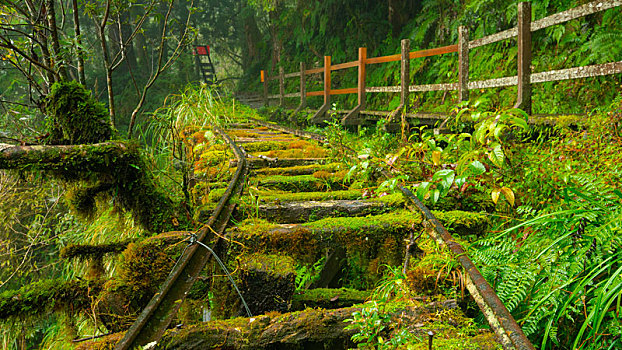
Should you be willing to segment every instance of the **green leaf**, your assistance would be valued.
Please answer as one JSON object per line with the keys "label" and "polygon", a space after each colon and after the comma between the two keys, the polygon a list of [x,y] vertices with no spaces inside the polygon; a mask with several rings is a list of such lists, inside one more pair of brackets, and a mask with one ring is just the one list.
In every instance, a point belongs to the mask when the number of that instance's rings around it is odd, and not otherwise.
{"label": "green leaf", "polygon": [[500,189],[496,189],[492,191],[491,194],[492,201],[496,204],[497,204],[499,197],[500,193]]}
{"label": "green leaf", "polygon": [[471,162],[468,167],[470,173],[474,176],[478,176],[483,174],[487,171],[486,170],[485,166],[478,160],[474,160],[476,161]]}
{"label": "green leaf", "polygon": [[494,130],[493,134],[495,138],[496,139],[500,141],[500,137],[501,137],[504,130],[508,128],[508,126],[504,124],[500,125],[498,125]]}
{"label": "green leaf", "polygon": [[441,165],[441,152],[439,151],[433,151],[432,154],[432,159],[434,164],[437,165]]}
{"label": "green leaf", "polygon": [[432,197],[433,203],[439,202],[438,201],[440,197],[440,190],[436,189],[435,188],[432,192]]}
{"label": "green leaf", "polygon": [[435,172],[435,174],[433,176],[432,181],[436,181],[447,176],[448,175],[454,172],[453,170],[449,169],[445,169]]}
{"label": "green leaf", "polygon": [[506,187],[502,187],[500,190],[500,191],[508,201],[513,208],[515,201],[515,197],[513,192],[510,188]]}
{"label": "green leaf", "polygon": [[490,159],[492,163],[498,167],[502,167],[504,162],[505,156],[502,148],[500,144],[498,144],[493,147],[491,152],[489,152],[489,159]]}

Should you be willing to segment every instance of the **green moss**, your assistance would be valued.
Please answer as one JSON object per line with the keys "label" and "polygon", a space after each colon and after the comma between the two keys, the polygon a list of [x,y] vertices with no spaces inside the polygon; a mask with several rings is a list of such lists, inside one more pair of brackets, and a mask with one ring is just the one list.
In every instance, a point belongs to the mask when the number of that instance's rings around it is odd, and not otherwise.
{"label": "green moss", "polygon": [[258,141],[260,142],[255,142],[243,144],[243,148],[248,152],[264,152],[274,150],[282,150],[287,149],[287,143],[283,142],[273,141]]}
{"label": "green moss", "polygon": [[338,191],[316,192],[294,192],[296,193],[288,192],[274,193],[269,191],[263,192],[259,192],[259,198],[260,202],[280,202],[303,201],[313,201],[336,200],[353,200],[361,198],[361,190],[336,190]]}
{"label": "green moss", "polygon": [[394,208],[404,207],[406,201],[404,197],[401,193],[391,193],[393,194],[383,195],[385,196],[376,197],[368,199],[368,200],[372,201],[381,202],[385,204],[389,207]]}
{"label": "green moss", "polygon": [[431,211],[441,223],[451,232],[462,236],[473,235],[480,236],[484,234],[490,223],[488,215],[481,213],[477,213],[461,211],[451,211],[447,212],[439,211]]}
{"label": "green moss", "polygon": [[302,140],[295,140],[290,142],[284,143],[286,147],[282,149],[278,149],[262,152],[255,153],[254,155],[261,155],[273,158],[293,158],[297,159],[304,158],[325,158],[328,152],[322,147],[313,142]]}
{"label": "green moss", "polygon": [[114,243],[97,245],[81,245],[71,244],[61,249],[60,256],[65,259],[71,259],[75,258],[84,259],[100,259],[109,254],[116,254],[121,252],[126,249],[129,243],[127,242]]}
{"label": "green moss", "polygon": [[372,293],[369,291],[363,291],[347,288],[341,288],[337,289],[333,288],[317,288],[303,291],[303,292],[295,294],[292,299],[292,310],[300,310],[308,307],[313,308],[323,308],[327,309],[348,307],[357,304],[362,303],[370,298]]}
{"label": "green moss", "polygon": [[291,257],[285,255],[269,254],[263,254],[255,253],[257,254],[243,255],[239,256],[240,263],[240,267],[244,270],[248,271],[249,270],[266,271],[278,276],[285,276],[295,274],[294,266],[295,262]]}
{"label": "green moss", "polygon": [[45,140],[49,144],[82,144],[95,143],[108,140],[112,137],[113,131],[109,121],[107,111],[103,104],[97,102],[83,86],[75,81],[64,81],[53,84],[45,101],[46,123],[48,127],[49,137]]}
{"label": "green moss", "polygon": [[299,166],[290,167],[268,168],[264,168],[256,170],[255,171],[256,174],[265,175],[307,175],[312,174],[318,171],[323,171],[334,172],[339,170],[342,165],[339,163],[331,163],[327,164],[315,164]]}
{"label": "green moss", "polygon": [[57,147],[45,147],[26,152],[22,156],[9,159],[0,159],[0,168],[33,171],[33,170],[48,171],[61,180],[69,182],[82,189],[71,191],[76,202],[72,206],[79,210],[84,210],[83,214],[88,216],[94,210],[95,196],[106,195],[111,196],[118,208],[130,211],[138,223],[151,232],[160,232],[187,227],[188,221],[185,211],[159,188],[136,143],[110,142],[105,144],[72,146],[61,149]]}
{"label": "green moss", "polygon": [[101,288],[101,282],[97,281],[84,280],[76,281],[67,281],[60,279],[52,280],[41,280],[25,286],[17,290],[10,290],[0,293],[0,319],[6,319],[10,317],[20,317],[40,315],[50,311],[69,311],[88,310],[91,306],[91,296],[97,294]]}
{"label": "green moss", "polygon": [[124,252],[119,275],[119,283],[130,287],[134,293],[141,295],[153,295],[167,276],[186,245],[183,241],[187,238],[184,233],[174,232],[157,235],[136,243],[130,243]]}
{"label": "green moss", "polygon": [[320,179],[312,175],[285,176],[277,175],[261,177],[258,180],[258,185],[267,188],[295,192],[311,192],[326,189],[344,189],[343,181],[343,177],[333,176],[324,179]]}
{"label": "green moss", "polygon": [[[377,215],[373,215],[362,217],[348,217],[328,218],[301,225],[307,227],[313,230],[329,229],[338,227],[345,228],[348,234],[357,232],[363,234],[368,234],[380,231],[376,233],[386,233],[398,230],[408,229],[413,226],[421,223],[421,215],[407,210],[399,210],[389,213]],[[376,228],[372,231],[368,230],[372,227]]]}

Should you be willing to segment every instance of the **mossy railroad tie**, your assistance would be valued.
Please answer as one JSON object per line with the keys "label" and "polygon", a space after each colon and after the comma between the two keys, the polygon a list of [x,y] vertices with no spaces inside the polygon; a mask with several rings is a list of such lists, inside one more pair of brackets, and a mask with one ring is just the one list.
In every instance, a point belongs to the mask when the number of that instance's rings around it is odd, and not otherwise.
{"label": "mossy railroad tie", "polygon": [[376,201],[358,200],[329,200],[325,201],[307,201],[289,202],[274,204],[262,204],[257,207],[257,214],[262,218],[278,223],[301,223],[330,217],[345,216],[362,216],[382,213],[388,209],[384,203]]}

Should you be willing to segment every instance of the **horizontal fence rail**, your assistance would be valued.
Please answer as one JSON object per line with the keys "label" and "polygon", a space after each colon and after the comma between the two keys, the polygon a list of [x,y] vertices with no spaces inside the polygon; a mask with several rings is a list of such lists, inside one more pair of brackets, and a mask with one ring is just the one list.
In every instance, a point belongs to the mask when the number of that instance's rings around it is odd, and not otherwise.
{"label": "horizontal fence rail", "polygon": [[[314,114],[312,121],[316,123],[322,123],[330,107],[331,95],[358,94],[358,103],[353,109],[341,112],[346,115],[342,119],[343,125],[360,125],[365,121],[360,115],[387,116],[392,119],[398,115],[406,116],[421,115],[408,113],[407,102],[410,93],[417,92],[446,91],[458,91],[458,100],[463,101],[468,100],[469,90],[474,90],[517,86],[517,100],[514,107],[524,109],[528,114],[532,114],[532,84],[610,75],[622,73],[622,61],[535,73],[531,73],[532,53],[531,33],[548,27],[621,6],[622,0],[603,0],[592,2],[533,21],[530,2],[518,3],[518,26],[481,38],[470,40],[467,27],[459,27],[457,44],[424,50],[410,51],[410,40],[402,40],[401,54],[367,58],[367,48],[359,48],[358,60],[331,65],[331,56],[324,56],[324,67],[308,68],[301,62],[299,72],[284,73],[281,66],[278,75],[268,76],[265,71],[261,70],[261,80],[264,90],[263,96],[264,104],[268,105],[270,100],[277,100],[282,107],[286,98],[300,98],[300,103],[294,113],[300,112],[306,107],[307,97],[323,96],[325,102]],[[516,37],[518,49],[518,75],[477,81],[469,81],[469,53],[472,49]],[[410,85],[410,60],[454,53],[458,53],[458,82],[416,85]],[[366,86],[366,65],[379,64],[401,61],[401,86]],[[400,104],[394,111],[366,111],[366,93],[400,93]],[[331,72],[354,68],[358,70],[357,87],[333,89],[331,85]],[[313,74],[323,74],[323,89],[316,91],[306,91],[306,77]],[[294,93],[285,93],[284,81],[291,78],[300,78],[300,90]],[[279,94],[268,94],[270,81],[279,81]]]}

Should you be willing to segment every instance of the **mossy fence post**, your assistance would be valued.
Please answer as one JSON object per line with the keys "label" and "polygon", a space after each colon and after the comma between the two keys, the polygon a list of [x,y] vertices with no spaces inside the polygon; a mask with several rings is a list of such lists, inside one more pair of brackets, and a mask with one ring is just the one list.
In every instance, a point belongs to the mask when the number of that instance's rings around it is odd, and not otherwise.
{"label": "mossy fence post", "polygon": [[517,101],[515,107],[523,110],[528,114],[532,114],[532,101],[531,78],[532,45],[531,36],[531,3],[527,2],[522,2],[518,4],[518,84]]}
{"label": "mossy fence post", "polygon": [[463,26],[460,26],[458,32],[458,44],[459,66],[459,86],[458,84],[459,92],[459,101],[462,102],[467,101],[469,98],[468,84],[469,80],[469,33],[467,27]]}
{"label": "mossy fence post", "polygon": [[285,96],[284,87],[284,70],[283,66],[280,66],[279,69],[279,78],[278,76],[279,82],[279,105],[280,107],[284,107],[284,103],[285,99],[284,94]]}

